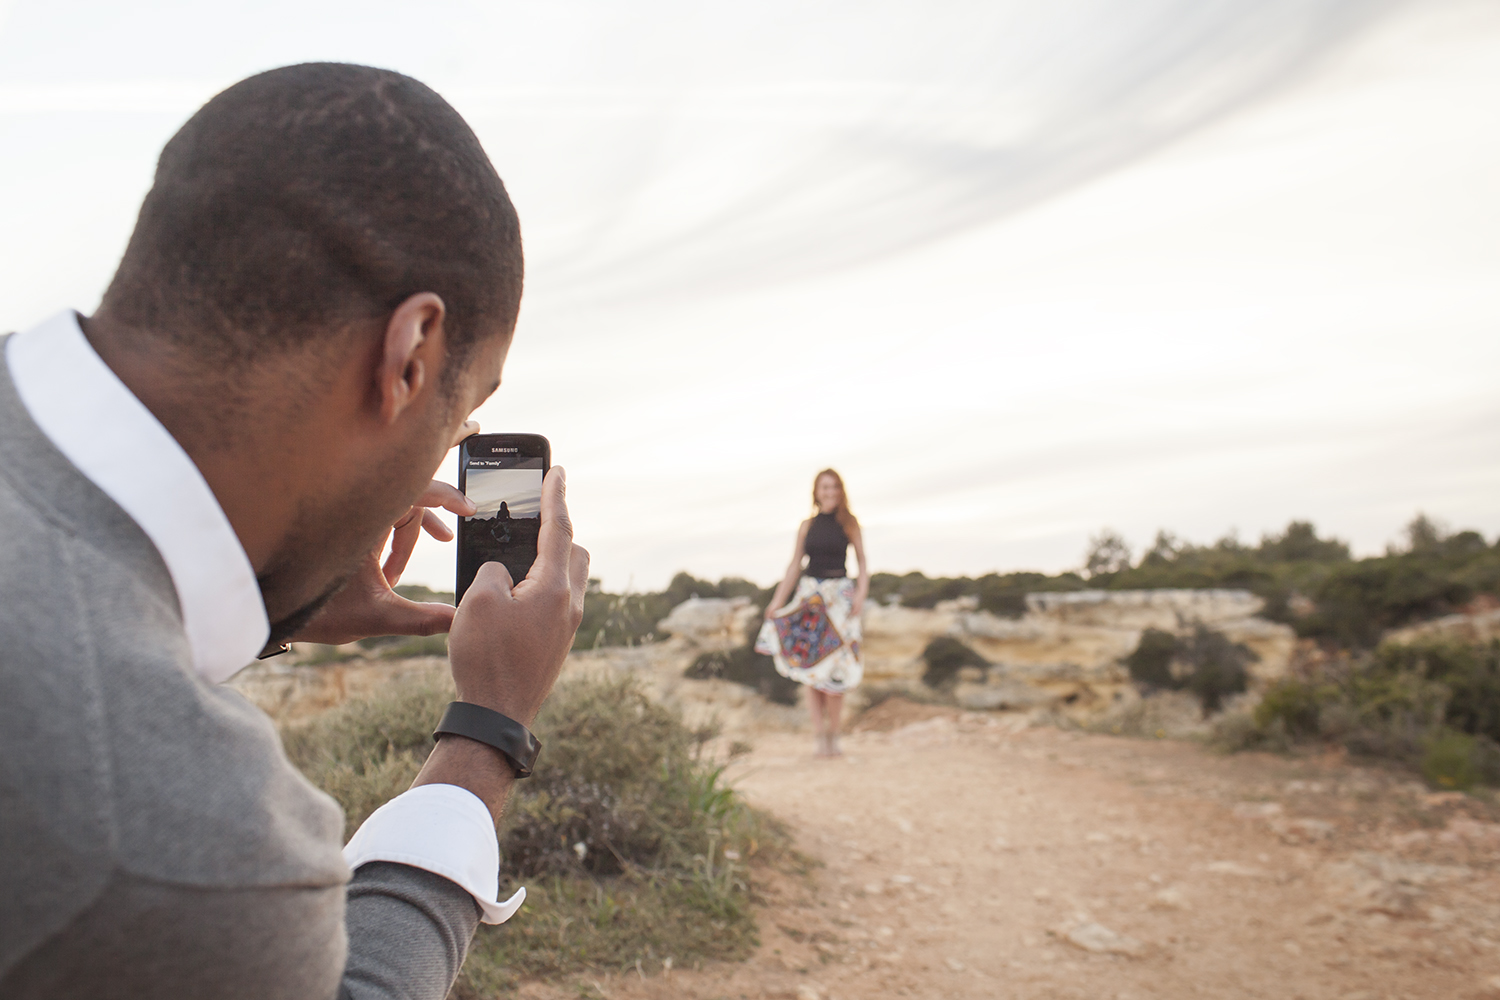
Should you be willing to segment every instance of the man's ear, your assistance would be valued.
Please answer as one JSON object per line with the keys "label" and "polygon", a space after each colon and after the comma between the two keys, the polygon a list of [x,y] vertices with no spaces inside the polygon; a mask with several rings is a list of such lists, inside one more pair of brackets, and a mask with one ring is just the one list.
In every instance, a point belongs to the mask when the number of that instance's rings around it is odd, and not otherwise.
{"label": "man's ear", "polygon": [[443,326],[446,312],[442,299],[432,292],[421,292],[408,297],[392,313],[385,330],[381,359],[376,373],[380,416],[384,423],[392,424],[427,391],[433,389],[445,360],[446,350]]}

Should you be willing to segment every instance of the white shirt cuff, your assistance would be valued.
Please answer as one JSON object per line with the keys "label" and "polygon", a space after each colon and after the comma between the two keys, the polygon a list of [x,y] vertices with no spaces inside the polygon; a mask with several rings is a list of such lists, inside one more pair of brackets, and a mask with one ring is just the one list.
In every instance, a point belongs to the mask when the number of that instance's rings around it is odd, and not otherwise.
{"label": "white shirt cuff", "polygon": [[438,874],[468,891],[482,910],[482,923],[499,924],[509,919],[523,904],[527,892],[523,886],[504,902],[498,902],[499,849],[490,811],[478,797],[466,789],[451,784],[429,784],[413,788],[386,803],[369,816],[343,849],[344,858],[351,871],[376,860],[403,864]]}

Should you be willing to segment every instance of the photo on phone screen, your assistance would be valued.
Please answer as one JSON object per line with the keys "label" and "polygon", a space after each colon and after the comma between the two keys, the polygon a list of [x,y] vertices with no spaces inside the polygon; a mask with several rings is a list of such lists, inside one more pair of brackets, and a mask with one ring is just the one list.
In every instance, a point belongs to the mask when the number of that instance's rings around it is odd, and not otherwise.
{"label": "photo on phone screen", "polygon": [[469,437],[459,447],[459,487],[477,507],[476,514],[459,519],[456,599],[461,599],[481,565],[489,561],[505,564],[514,584],[525,578],[535,560],[541,521],[541,486],[550,464],[550,449],[545,438],[538,435],[514,434],[494,434]]}

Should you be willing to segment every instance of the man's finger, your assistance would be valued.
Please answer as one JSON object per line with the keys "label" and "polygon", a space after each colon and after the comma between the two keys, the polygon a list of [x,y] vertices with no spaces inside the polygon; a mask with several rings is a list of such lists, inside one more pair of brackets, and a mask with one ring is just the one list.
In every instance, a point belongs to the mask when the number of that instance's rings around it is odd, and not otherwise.
{"label": "man's finger", "polygon": [[550,584],[563,584],[570,567],[573,530],[566,503],[566,475],[562,466],[555,466],[545,476],[541,493],[541,525],[539,531],[537,558],[526,579]]}
{"label": "man's finger", "polygon": [[391,550],[382,567],[382,572],[388,585],[395,587],[409,560],[422,528],[422,520],[414,519],[402,524],[393,531],[391,538]]}
{"label": "man's finger", "polygon": [[398,596],[382,609],[381,626],[385,634],[422,636],[445,633],[451,630],[455,609],[449,605],[437,603],[413,602]]}
{"label": "man's finger", "polygon": [[422,527],[430,535],[439,541],[445,542],[453,540],[454,532],[442,519],[436,512],[430,509],[424,509],[422,520]]}
{"label": "man's finger", "polygon": [[417,506],[428,508],[441,507],[461,516],[471,516],[477,509],[474,503],[453,486],[438,480],[432,480],[417,501]]}
{"label": "man's finger", "polygon": [[588,572],[591,558],[588,550],[574,543],[571,548],[569,574],[572,607],[576,620],[582,616],[588,581]]}
{"label": "man's finger", "polygon": [[478,421],[470,419],[465,421],[458,430],[450,446],[450,447],[456,447],[466,438],[480,432],[480,425]]}
{"label": "man's finger", "polygon": [[474,580],[462,599],[461,603],[470,601],[473,595],[492,589],[497,589],[509,596],[513,588],[513,582],[507,568],[501,562],[488,562],[481,565],[475,576]]}

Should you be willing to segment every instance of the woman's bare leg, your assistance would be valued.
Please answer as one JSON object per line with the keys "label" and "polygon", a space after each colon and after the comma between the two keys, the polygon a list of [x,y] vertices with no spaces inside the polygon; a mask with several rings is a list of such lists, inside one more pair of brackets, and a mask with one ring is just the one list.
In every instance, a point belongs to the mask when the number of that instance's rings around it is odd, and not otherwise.
{"label": "woman's bare leg", "polygon": [[813,687],[809,686],[807,692],[809,709],[817,752],[820,756],[824,751],[824,739],[825,717],[824,693]]}
{"label": "woman's bare leg", "polygon": [[840,756],[842,752],[839,745],[839,739],[843,694],[824,693],[824,709],[826,740],[826,751],[829,756]]}

